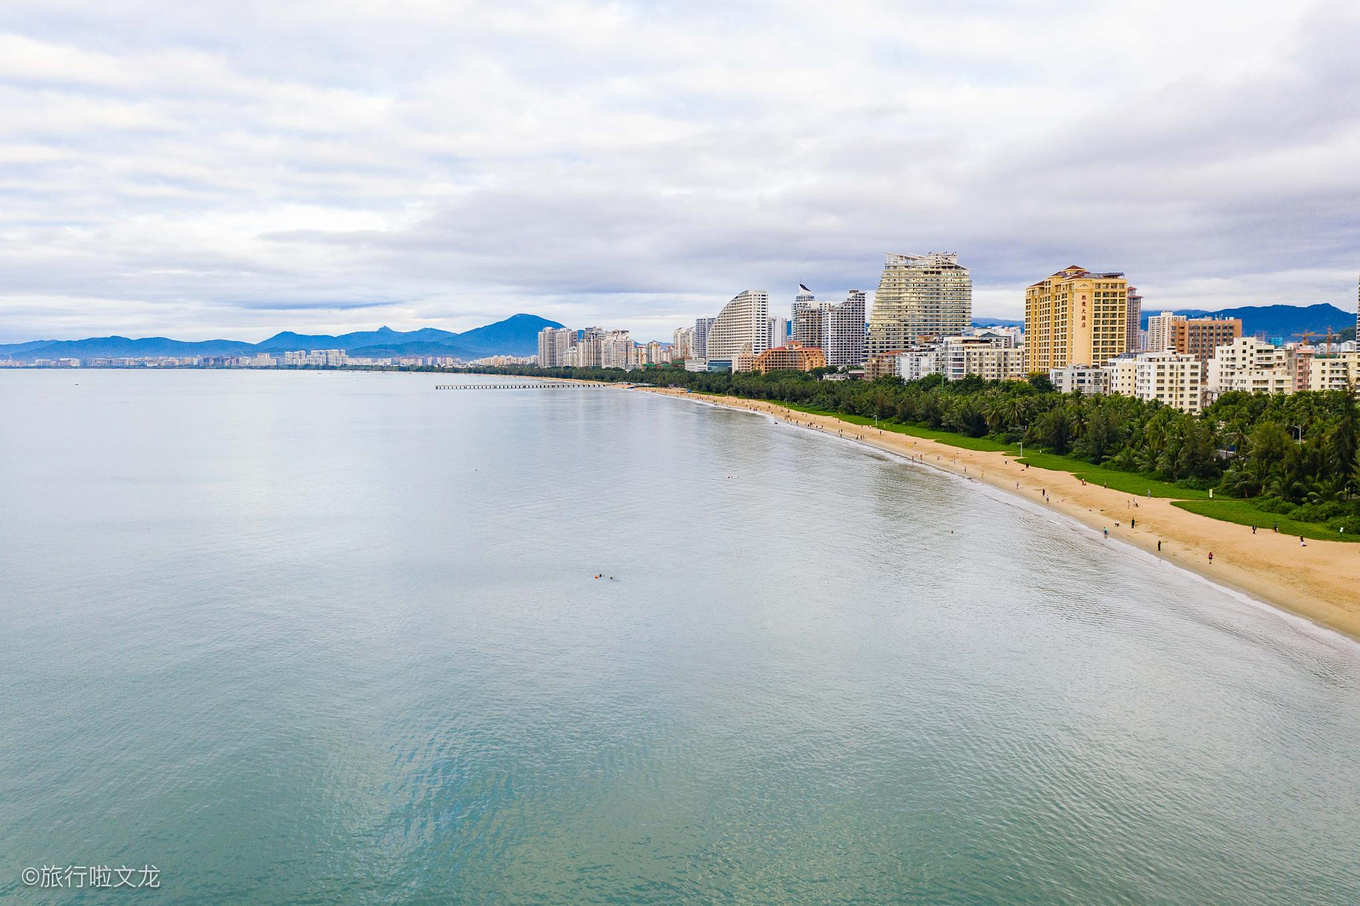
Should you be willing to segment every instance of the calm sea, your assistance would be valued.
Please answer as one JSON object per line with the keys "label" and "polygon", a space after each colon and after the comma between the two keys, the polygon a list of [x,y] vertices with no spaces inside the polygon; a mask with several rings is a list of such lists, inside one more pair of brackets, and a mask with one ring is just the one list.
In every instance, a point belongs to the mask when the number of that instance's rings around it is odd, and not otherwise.
{"label": "calm sea", "polygon": [[[757,416],[622,390],[435,391],[448,377],[403,374],[80,371],[0,372],[0,900],[25,902],[286,903],[814,902],[1335,904],[1360,902],[1360,648],[974,485]],[[23,885],[25,868],[56,865],[157,867],[159,889],[59,893]]]}

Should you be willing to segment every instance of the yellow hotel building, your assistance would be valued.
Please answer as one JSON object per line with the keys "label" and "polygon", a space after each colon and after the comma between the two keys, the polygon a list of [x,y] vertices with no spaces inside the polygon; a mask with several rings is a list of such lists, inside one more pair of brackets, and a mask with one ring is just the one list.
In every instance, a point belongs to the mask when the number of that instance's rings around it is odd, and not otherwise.
{"label": "yellow hotel building", "polygon": [[1050,369],[1076,364],[1088,365],[1101,364],[1127,350],[1128,281],[1122,273],[1092,273],[1081,267],[1071,266],[1026,289],[1025,338],[1027,354],[1027,371],[1047,374]]}

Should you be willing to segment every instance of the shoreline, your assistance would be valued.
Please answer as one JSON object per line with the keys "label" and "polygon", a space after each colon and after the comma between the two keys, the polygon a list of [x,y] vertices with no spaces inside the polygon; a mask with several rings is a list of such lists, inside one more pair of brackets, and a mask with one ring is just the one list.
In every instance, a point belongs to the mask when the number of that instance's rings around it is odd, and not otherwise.
{"label": "shoreline", "polygon": [[726,396],[697,395],[665,388],[634,387],[639,390],[764,415],[807,430],[816,430],[989,486],[1042,509],[1065,517],[1099,534],[1108,529],[1110,538],[1251,600],[1360,642],[1360,552],[1355,544],[1313,539],[1300,548],[1297,538],[1267,530],[1253,534],[1251,528],[1195,514],[1173,506],[1168,498],[1136,498],[1123,492],[1081,482],[1074,474],[1018,464],[1010,453],[961,449],[932,439],[858,425],[834,417],[803,413],[773,402]]}

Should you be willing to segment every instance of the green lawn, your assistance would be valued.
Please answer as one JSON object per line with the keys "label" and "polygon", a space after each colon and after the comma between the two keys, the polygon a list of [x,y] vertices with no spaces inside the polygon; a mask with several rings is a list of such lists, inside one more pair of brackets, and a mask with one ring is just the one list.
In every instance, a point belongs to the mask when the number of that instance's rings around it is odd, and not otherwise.
{"label": "green lawn", "polygon": [[1259,509],[1250,500],[1236,499],[1174,501],[1173,505],[1193,513],[1246,526],[1255,525],[1262,531],[1271,531],[1274,524],[1278,522],[1280,533],[1318,540],[1360,542],[1360,535],[1339,533],[1322,524],[1298,521],[1291,518]]}
{"label": "green lawn", "polygon": [[1151,489],[1152,497],[1178,499],[1208,499],[1208,492],[1184,487],[1138,474],[1120,471],[1103,467],[1071,457],[1048,453],[1029,453],[1021,461],[1038,468],[1069,472],[1091,484],[1099,485],[1144,498]]}

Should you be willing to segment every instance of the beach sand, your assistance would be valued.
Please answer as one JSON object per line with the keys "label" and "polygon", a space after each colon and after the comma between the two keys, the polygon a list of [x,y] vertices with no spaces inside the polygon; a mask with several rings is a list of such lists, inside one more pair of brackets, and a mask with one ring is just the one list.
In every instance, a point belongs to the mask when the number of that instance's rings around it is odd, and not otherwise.
{"label": "beach sand", "polygon": [[1138,497],[1081,482],[1074,474],[1019,465],[1009,453],[966,450],[929,439],[853,424],[833,417],[804,414],[767,401],[688,394],[682,390],[636,388],[705,403],[769,414],[782,422],[851,439],[1002,489],[1072,518],[1099,532],[1109,529],[1109,538],[1133,545],[1218,583],[1360,640],[1360,544],[1311,540],[1302,548],[1297,537],[1274,532],[1264,525],[1253,535],[1251,528],[1190,513],[1161,498]]}

